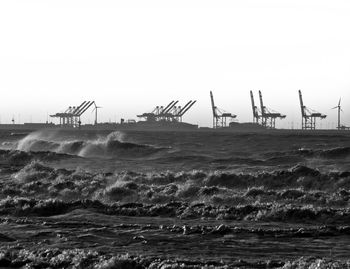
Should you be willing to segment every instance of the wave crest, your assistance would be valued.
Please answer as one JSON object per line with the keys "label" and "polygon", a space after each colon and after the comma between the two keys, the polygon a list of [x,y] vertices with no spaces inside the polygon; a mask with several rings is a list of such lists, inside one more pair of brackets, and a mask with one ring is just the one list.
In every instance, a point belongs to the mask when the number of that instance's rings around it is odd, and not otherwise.
{"label": "wave crest", "polygon": [[55,169],[34,161],[29,163],[21,169],[6,171],[9,173],[1,184],[0,198],[21,196],[44,199],[53,198],[68,201],[75,200],[94,199],[108,203],[132,203],[161,204],[173,202],[202,203],[216,205],[228,205],[232,206],[253,204],[257,202],[262,203],[292,203],[296,205],[306,205],[344,207],[350,206],[350,177],[348,173],[333,173],[324,174],[310,168],[300,166],[287,170],[281,170],[268,173],[246,174],[225,173],[217,171],[213,172],[196,171],[175,173],[171,172],[163,173],[141,173],[135,172],[97,173],[89,172],[79,169],[73,170]]}
{"label": "wave crest", "polygon": [[28,135],[17,143],[16,150],[28,152],[48,151],[52,152],[76,155],[83,157],[101,157],[124,156],[136,157],[153,154],[163,149],[152,146],[128,142],[123,142],[124,134],[120,132],[113,132],[104,137],[99,137],[92,140],[76,140],[69,138],[61,140],[62,138],[58,132],[38,131]]}

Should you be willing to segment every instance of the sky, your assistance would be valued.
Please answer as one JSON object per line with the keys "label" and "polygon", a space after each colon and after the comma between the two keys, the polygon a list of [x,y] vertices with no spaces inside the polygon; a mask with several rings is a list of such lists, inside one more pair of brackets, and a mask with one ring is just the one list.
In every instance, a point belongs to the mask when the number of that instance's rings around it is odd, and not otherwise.
{"label": "sky", "polygon": [[[301,117],[297,90],[302,89],[305,105],[328,115],[319,128],[335,128],[337,119],[337,111],[332,109],[342,97],[342,123],[350,127],[350,2],[346,0],[266,0],[218,1],[197,0],[158,1],[70,0],[0,0],[0,111],[1,123],[9,123],[13,117],[18,122],[45,122],[48,115],[64,111],[67,107],[78,105],[85,100],[95,100],[99,108],[99,121],[120,121],[120,118],[136,120],[136,115],[152,111],[155,106],[167,105],[171,100],[179,100],[181,105],[192,99],[198,101],[184,117],[184,121],[210,127],[212,120],[209,92],[213,91],[217,107],[237,115],[238,122],[252,122],[252,114],[249,91],[253,89],[257,103],[258,90],[262,90],[265,106],[287,115],[286,119],[278,121],[276,126],[285,128],[300,127]],[[91,108],[82,118],[83,123],[92,123],[95,119]]]}

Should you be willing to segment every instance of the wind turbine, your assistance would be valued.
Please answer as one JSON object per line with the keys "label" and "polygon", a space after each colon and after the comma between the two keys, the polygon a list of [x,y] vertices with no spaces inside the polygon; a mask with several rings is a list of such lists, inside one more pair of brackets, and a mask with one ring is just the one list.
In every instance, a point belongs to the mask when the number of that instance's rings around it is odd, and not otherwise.
{"label": "wind turbine", "polygon": [[341,98],[340,98],[337,106],[336,106],[331,109],[338,109],[338,125],[337,129],[339,130],[341,129],[340,118],[340,112],[344,111],[341,109]]}
{"label": "wind turbine", "polygon": [[97,106],[95,101],[93,102],[95,107],[94,108],[92,112],[95,111],[95,125],[97,125],[97,121],[98,109],[101,108],[103,108],[98,106]]}

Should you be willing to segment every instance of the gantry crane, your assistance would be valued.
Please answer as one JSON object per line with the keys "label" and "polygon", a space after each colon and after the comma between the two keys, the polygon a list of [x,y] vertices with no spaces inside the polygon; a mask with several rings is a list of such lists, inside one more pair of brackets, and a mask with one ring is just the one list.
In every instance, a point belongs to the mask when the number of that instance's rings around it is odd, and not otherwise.
{"label": "gantry crane", "polygon": [[229,113],[223,111],[216,107],[215,104],[213,95],[212,91],[210,91],[211,103],[212,107],[213,119],[213,128],[226,127],[227,127],[227,119],[231,120],[237,117],[236,116],[236,115]]}
{"label": "gantry crane", "polygon": [[164,107],[162,106],[157,106],[152,112],[139,115],[136,117],[143,118],[147,121],[174,121],[181,122],[182,120],[183,115],[197,102],[195,101],[190,101],[183,106],[184,107],[178,106],[176,106],[179,101],[171,101],[168,105]]}
{"label": "gantry crane", "polygon": [[261,109],[261,125],[267,128],[274,129],[275,127],[275,122],[277,118],[282,119],[286,118],[286,115],[283,115],[280,113],[273,111],[265,106],[264,106],[262,94],[260,90],[259,89],[259,94]]}
{"label": "gantry crane", "polygon": [[57,113],[49,116],[52,117],[59,118],[61,127],[62,126],[77,127],[80,127],[81,123],[81,122],[80,118],[82,114],[86,112],[86,110],[90,108],[94,103],[94,101],[84,101],[81,105],[77,106],[71,106],[62,113]]}
{"label": "gantry crane", "polygon": [[327,117],[327,115],[323,114],[308,108],[306,106],[305,107],[303,102],[302,93],[300,89],[299,92],[299,97],[301,110],[302,118],[302,129],[305,130],[315,130],[316,128],[316,119],[319,118],[322,120],[323,119]]}

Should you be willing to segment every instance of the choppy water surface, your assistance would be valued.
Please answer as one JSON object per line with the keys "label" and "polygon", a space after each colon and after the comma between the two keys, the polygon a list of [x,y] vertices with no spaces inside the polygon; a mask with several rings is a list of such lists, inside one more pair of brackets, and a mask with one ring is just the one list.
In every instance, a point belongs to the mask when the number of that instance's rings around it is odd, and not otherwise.
{"label": "choppy water surface", "polygon": [[260,134],[241,134],[206,132],[126,132],[40,131],[26,134],[1,131],[0,139],[0,267],[56,268],[67,267],[94,268],[155,268],[180,267],[199,268],[204,266],[250,268],[350,268],[350,134],[302,134],[282,133]]}

